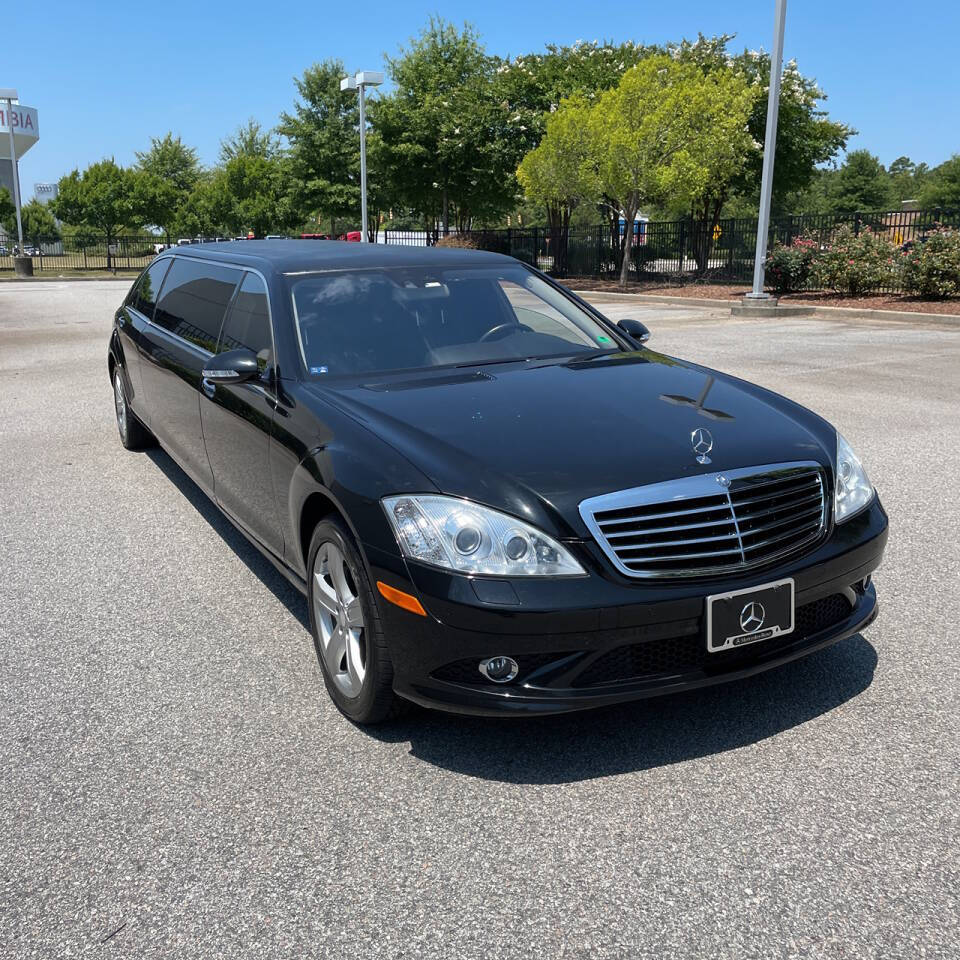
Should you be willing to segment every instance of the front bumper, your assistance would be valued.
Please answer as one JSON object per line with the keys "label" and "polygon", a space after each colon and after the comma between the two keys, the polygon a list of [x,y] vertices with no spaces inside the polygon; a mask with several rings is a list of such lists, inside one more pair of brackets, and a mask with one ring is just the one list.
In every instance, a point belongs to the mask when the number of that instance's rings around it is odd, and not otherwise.
{"label": "front bumper", "polygon": [[[785,564],[739,576],[667,584],[630,581],[613,572],[593,544],[578,544],[588,577],[568,580],[481,581],[409,563],[368,547],[367,555],[375,578],[418,596],[429,616],[419,617],[381,601],[381,616],[392,654],[397,694],[426,706],[476,715],[545,714],[591,708],[711,685],[752,675],[817,651],[866,627],[877,615],[877,598],[870,577],[881,561],[888,534],[888,519],[877,499],[868,510],[839,527],[814,551]],[[706,653],[704,615],[706,595],[758,585],[789,576],[796,580],[796,630],[789,635],[718,654]],[[521,667],[515,681],[497,685],[485,679],[476,667],[481,658],[510,655]]]}

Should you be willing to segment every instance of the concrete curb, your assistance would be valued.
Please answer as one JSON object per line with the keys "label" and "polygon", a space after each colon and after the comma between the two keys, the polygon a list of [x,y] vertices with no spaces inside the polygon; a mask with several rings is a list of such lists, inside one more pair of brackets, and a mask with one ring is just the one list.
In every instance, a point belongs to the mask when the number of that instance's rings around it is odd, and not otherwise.
{"label": "concrete curb", "polygon": [[[787,302],[779,309],[777,315],[785,318],[842,319],[865,319],[915,321],[938,321],[960,326],[960,315],[911,311],[903,311],[869,308],[818,306],[805,306],[801,304]],[[600,304],[604,302],[619,303],[642,302],[669,305],[695,306],[732,309],[738,301],[727,299],[683,297],[649,294],[626,294],[604,291],[575,290],[578,296],[589,297],[590,301]]]}
{"label": "concrete curb", "polygon": [[106,281],[125,281],[129,283],[136,279],[138,272],[132,271],[123,275],[99,276],[35,276],[29,277],[5,276],[0,277],[0,283],[27,282],[31,283],[38,282],[83,282]]}

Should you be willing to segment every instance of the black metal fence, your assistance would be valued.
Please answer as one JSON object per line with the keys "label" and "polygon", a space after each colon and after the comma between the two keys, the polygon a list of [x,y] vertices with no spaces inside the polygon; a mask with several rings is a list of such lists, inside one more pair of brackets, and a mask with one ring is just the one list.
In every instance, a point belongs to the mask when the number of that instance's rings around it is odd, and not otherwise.
{"label": "black metal fence", "polygon": [[[757,219],[721,219],[716,225],[689,220],[636,223],[628,276],[635,281],[668,280],[746,284],[752,280]],[[479,230],[460,235],[476,247],[516,257],[560,278],[611,278],[619,276],[623,236],[619,227],[609,225],[560,231],[539,227],[523,229]],[[171,242],[170,238],[139,234],[113,237],[86,235],[26,238],[23,252],[33,258],[34,275],[66,275],[90,271],[137,272]],[[828,215],[803,215],[774,218],[770,224],[769,247],[803,236],[813,238],[821,248],[828,246],[839,228],[847,224],[855,233],[867,228],[888,238],[899,248],[922,239],[939,226],[960,228],[960,211],[935,209]],[[444,240],[434,231],[383,231],[383,243],[429,246]],[[15,238],[0,237],[0,272],[13,270],[13,257],[18,251]]]}
{"label": "black metal fence", "polygon": [[[716,224],[686,220],[663,222],[641,222],[636,225],[629,272],[630,280],[699,280],[718,283],[751,283],[758,225],[757,218],[721,220]],[[612,278],[619,275],[623,237],[619,229],[606,225],[588,228],[574,228],[564,231],[541,228],[472,231],[459,236],[478,248],[511,255],[560,278]],[[865,228],[885,236],[900,248],[923,238],[939,226],[960,228],[960,211],[932,210],[900,210],[892,212],[786,216],[772,219],[767,244],[771,250],[776,242],[787,245],[796,237],[813,238],[821,248],[828,246],[838,230],[846,224],[857,234]],[[426,231],[385,231],[383,242],[432,246],[438,237]]]}
{"label": "black metal fence", "polygon": [[[32,258],[35,275],[67,275],[89,271],[138,272],[160,251],[170,245],[170,239],[151,235],[126,235],[109,238],[103,236],[81,235],[69,237],[43,236],[25,238],[22,254]],[[21,253],[16,237],[0,237],[0,271],[13,271],[13,257]]]}

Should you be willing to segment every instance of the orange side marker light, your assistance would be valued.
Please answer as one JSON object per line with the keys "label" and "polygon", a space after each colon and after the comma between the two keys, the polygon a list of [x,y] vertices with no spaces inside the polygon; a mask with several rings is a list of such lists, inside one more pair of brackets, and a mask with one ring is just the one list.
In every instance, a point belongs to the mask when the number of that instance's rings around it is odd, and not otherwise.
{"label": "orange side marker light", "polygon": [[381,595],[390,602],[408,611],[426,617],[426,612],[417,598],[405,592],[390,586],[378,580],[376,584]]}

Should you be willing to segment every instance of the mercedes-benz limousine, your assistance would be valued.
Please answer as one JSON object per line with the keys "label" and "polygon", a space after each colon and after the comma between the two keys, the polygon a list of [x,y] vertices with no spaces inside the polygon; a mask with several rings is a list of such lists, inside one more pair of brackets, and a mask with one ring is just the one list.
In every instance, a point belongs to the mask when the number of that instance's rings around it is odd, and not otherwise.
{"label": "mercedes-benz limousine", "polygon": [[307,596],[314,644],[329,694],[343,713],[360,723],[384,720],[406,701],[477,714],[561,712],[738,679],[806,655],[864,628],[877,612],[873,573],[887,542],[888,519],[860,461],[838,430],[814,413],[760,386],[651,350],[645,325],[628,319],[617,324],[549,278],[512,258],[474,251],[282,240],[164,250],[144,271],[117,312],[107,354],[120,440],[129,449],[158,442],[261,552]]}

